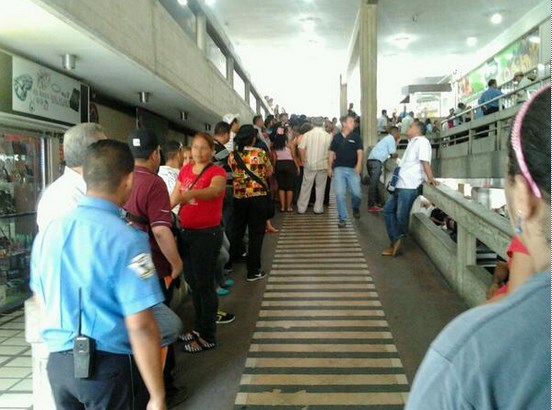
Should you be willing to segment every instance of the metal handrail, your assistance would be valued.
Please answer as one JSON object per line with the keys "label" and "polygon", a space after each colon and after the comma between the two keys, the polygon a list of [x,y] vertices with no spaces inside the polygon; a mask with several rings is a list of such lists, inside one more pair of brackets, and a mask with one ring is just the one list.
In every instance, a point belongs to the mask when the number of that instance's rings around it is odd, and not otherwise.
{"label": "metal handrail", "polygon": [[[508,98],[513,96],[517,94],[521,91],[523,91],[533,87],[537,84],[540,86],[546,84],[544,83],[550,79],[544,78],[542,79],[533,81],[533,82],[522,87],[500,95],[492,99],[465,110],[459,113],[452,117],[442,120],[440,124],[442,125],[446,123],[451,120],[457,119],[462,117],[468,113],[472,113],[481,108],[495,101]],[[501,107],[499,104],[499,110]],[[473,118],[473,114],[471,117]]]}

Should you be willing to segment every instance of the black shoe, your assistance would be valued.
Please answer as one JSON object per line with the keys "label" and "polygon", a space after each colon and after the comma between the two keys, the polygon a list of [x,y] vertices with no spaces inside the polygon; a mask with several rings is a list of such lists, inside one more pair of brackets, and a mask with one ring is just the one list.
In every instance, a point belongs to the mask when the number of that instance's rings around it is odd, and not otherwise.
{"label": "black shoe", "polygon": [[360,210],[358,209],[354,209],[353,212],[353,217],[356,219],[360,219]]}
{"label": "black shoe", "polygon": [[188,397],[188,392],[186,386],[181,386],[178,388],[173,385],[166,387],[166,401],[168,409],[175,408],[179,405],[186,401]]}
{"label": "black shoe", "polygon": [[222,311],[218,310],[216,318],[216,323],[219,324],[227,324],[232,323],[235,319],[235,315]]}
{"label": "black shoe", "polygon": [[253,282],[264,279],[267,275],[265,271],[260,270],[256,273],[248,273],[246,280],[249,282]]}
{"label": "black shoe", "polygon": [[341,219],[338,223],[338,228],[345,228],[346,226],[346,221],[342,220]]}

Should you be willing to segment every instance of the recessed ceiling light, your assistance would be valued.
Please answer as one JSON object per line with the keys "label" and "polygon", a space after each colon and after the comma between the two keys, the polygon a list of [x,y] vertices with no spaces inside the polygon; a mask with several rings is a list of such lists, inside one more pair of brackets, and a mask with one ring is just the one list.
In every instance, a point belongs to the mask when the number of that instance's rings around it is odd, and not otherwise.
{"label": "recessed ceiling light", "polygon": [[466,41],[467,45],[471,47],[472,47],[476,45],[478,41],[477,37],[468,37]]}
{"label": "recessed ceiling light", "polygon": [[496,13],[491,16],[491,23],[496,25],[500,24],[503,20],[503,18],[502,14],[498,13]]}
{"label": "recessed ceiling light", "polygon": [[187,6],[188,4],[188,0],[177,0],[178,3],[182,6]]}

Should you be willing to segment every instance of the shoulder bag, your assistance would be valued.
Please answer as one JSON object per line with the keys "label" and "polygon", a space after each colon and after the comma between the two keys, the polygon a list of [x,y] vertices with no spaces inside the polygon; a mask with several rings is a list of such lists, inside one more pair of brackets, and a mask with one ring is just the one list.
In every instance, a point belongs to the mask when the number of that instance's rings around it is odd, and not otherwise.
{"label": "shoulder bag", "polygon": [[238,167],[244,171],[248,176],[260,185],[261,185],[266,192],[267,193],[265,197],[266,205],[266,216],[267,220],[274,218],[275,214],[275,208],[274,203],[271,198],[270,191],[268,184],[263,181],[260,177],[249,169],[245,164],[243,160],[238,151],[234,151],[234,158]]}

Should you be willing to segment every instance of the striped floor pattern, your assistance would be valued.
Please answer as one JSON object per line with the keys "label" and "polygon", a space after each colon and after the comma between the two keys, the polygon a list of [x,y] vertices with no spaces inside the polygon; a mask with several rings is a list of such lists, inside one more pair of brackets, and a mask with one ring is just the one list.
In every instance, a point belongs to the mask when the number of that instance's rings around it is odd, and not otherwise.
{"label": "striped floor pattern", "polygon": [[336,210],[332,207],[324,216],[289,214],[285,216],[272,267],[235,404],[235,409],[261,410],[266,409],[295,410],[306,409],[325,410],[346,408],[351,409],[402,410],[410,389],[381,304],[353,227],[338,229]]}

